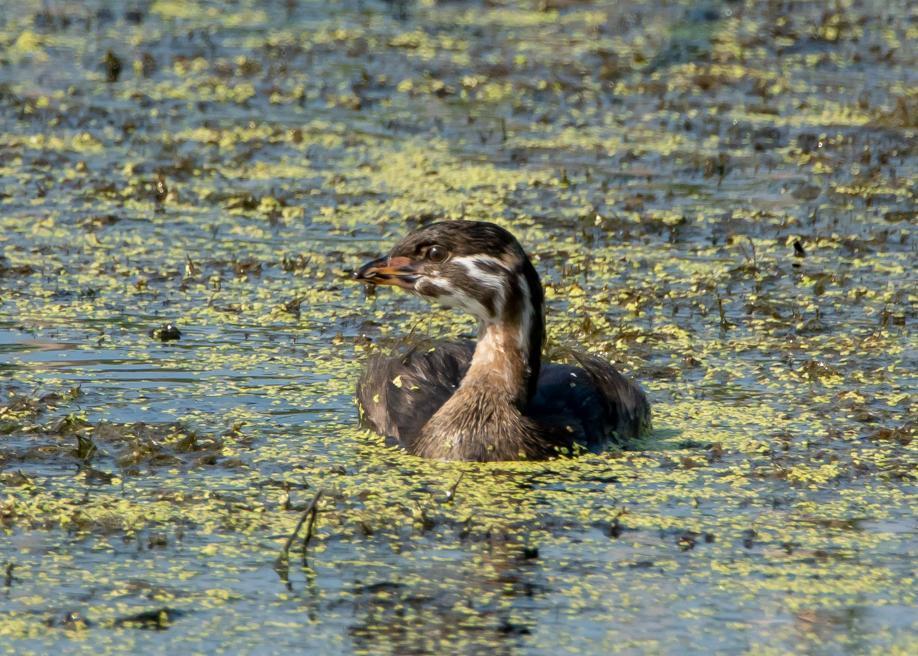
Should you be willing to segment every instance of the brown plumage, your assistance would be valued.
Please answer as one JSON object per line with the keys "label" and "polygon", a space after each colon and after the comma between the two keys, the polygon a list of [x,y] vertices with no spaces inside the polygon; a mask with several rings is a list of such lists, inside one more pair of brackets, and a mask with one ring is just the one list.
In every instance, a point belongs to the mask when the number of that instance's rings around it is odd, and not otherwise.
{"label": "brown plumage", "polygon": [[432,342],[415,346],[395,355],[372,357],[358,383],[357,395],[363,421],[379,433],[392,439],[411,453],[432,459],[487,461],[544,458],[581,449],[597,451],[610,443],[624,444],[650,427],[650,407],[642,390],[603,360],[589,354],[570,353],[579,366],[541,363],[544,334],[543,293],[537,273],[519,243],[509,232],[491,223],[456,221],[433,224],[406,237],[387,255],[363,266],[355,276],[368,283],[395,285],[445,306],[462,308],[480,319],[478,342]]}

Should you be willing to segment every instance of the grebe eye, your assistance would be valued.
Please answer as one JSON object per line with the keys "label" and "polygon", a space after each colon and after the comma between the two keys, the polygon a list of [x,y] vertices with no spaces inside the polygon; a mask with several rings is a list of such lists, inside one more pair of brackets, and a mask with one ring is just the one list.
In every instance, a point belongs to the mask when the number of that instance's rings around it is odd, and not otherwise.
{"label": "grebe eye", "polygon": [[430,261],[439,263],[445,261],[449,254],[446,248],[438,245],[435,245],[428,248],[426,252],[426,256]]}

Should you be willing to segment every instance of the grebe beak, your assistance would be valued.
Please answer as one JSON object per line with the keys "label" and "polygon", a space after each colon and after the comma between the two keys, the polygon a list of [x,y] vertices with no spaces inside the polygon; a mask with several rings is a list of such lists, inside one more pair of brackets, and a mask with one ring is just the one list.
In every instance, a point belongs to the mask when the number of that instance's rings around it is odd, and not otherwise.
{"label": "grebe beak", "polygon": [[363,265],[354,275],[355,279],[375,285],[391,285],[407,289],[413,289],[418,276],[415,264],[411,259],[402,256],[394,257],[384,256]]}

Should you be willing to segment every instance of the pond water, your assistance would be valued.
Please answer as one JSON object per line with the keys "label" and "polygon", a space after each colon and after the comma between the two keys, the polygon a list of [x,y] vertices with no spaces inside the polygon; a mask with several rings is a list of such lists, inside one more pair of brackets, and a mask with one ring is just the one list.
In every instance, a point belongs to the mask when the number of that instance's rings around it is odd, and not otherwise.
{"label": "pond water", "polygon": [[[915,314],[916,72],[914,9],[903,2],[532,2],[211,1],[26,2],[0,7],[0,647],[4,652],[277,653],[916,653]],[[642,383],[654,403],[654,434],[626,450],[542,463],[434,463],[407,456],[357,426],[352,390],[366,355],[413,337],[473,336],[473,321],[384,289],[370,295],[347,274],[410,230],[439,218],[495,220],[513,231],[531,254],[547,288],[549,353],[573,345],[605,356]],[[316,510],[280,561],[283,546],[314,501]],[[182,338],[163,342],[153,333],[171,322]]]}

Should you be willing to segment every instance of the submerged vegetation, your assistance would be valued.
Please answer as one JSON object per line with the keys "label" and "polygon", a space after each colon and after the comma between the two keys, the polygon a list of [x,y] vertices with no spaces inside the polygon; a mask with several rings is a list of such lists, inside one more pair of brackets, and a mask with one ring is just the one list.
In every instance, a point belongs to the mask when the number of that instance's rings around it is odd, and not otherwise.
{"label": "submerged vegetation", "polygon": [[[0,9],[0,650],[18,654],[81,650],[317,652],[574,653],[915,653],[915,345],[916,35],[914,7],[905,1],[779,2],[401,1],[142,1],[73,3],[27,0]],[[575,344],[609,358],[643,383],[653,400],[655,433],[633,449],[551,462],[484,465],[426,462],[386,447],[357,426],[352,390],[365,354],[412,336],[471,335],[473,323],[383,290],[373,297],[346,279],[348,271],[410,229],[442,217],[496,220],[521,237],[546,283],[550,352]]]}

